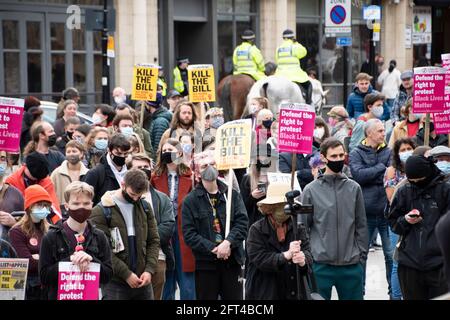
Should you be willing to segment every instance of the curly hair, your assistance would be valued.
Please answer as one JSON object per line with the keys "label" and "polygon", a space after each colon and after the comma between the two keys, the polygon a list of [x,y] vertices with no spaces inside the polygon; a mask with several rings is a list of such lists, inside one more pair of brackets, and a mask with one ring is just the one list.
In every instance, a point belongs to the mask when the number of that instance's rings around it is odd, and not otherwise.
{"label": "curly hair", "polygon": [[406,144],[411,146],[413,150],[416,149],[417,145],[415,141],[413,139],[409,138],[403,138],[398,140],[397,140],[394,145],[392,153],[392,166],[396,169],[402,172],[404,172],[404,165],[401,161],[399,155],[399,151],[402,144]]}

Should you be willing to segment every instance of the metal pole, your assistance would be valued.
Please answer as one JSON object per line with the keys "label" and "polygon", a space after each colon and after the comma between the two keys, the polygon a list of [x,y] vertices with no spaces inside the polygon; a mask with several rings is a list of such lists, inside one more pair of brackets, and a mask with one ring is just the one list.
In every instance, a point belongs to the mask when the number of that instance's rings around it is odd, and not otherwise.
{"label": "metal pole", "polygon": [[429,146],[430,134],[430,113],[428,113],[427,112],[426,117],[424,132],[424,146]]}
{"label": "metal pole", "polygon": [[107,6],[108,0],[104,0],[103,5],[104,3],[103,12],[103,20],[102,43],[102,103],[110,104],[110,94],[109,73],[109,69],[107,53],[108,34],[107,19],[108,11]]}
{"label": "metal pole", "polygon": [[347,88],[348,82],[348,71],[347,50],[347,46],[344,46],[343,49],[343,67],[344,71],[343,80],[343,104],[345,109],[347,106],[347,100],[348,92]]}

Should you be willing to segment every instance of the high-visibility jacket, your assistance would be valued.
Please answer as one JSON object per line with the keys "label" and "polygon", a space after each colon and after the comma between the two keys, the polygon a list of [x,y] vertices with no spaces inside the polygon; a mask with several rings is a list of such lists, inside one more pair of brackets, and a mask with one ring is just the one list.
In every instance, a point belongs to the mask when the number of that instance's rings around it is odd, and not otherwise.
{"label": "high-visibility jacket", "polygon": [[[181,94],[185,93],[185,86],[181,74],[180,70],[177,65],[173,70],[173,88],[179,92]],[[186,95],[188,90],[186,86]]]}
{"label": "high-visibility jacket", "polygon": [[265,65],[263,57],[259,49],[254,45],[246,41],[245,41],[235,49],[233,55],[233,64],[234,70],[233,74],[247,74],[251,76],[256,80],[264,78]]}
{"label": "high-visibility jacket", "polygon": [[275,56],[276,58],[277,69],[275,75],[285,77],[294,82],[303,83],[309,80],[308,76],[306,72],[302,70],[299,60],[307,55],[307,49],[299,43],[294,41],[290,39],[287,39],[277,48]]}
{"label": "high-visibility jacket", "polygon": [[164,79],[162,78],[158,78],[157,83],[159,85],[162,87],[162,96],[165,97],[167,93],[167,85]]}

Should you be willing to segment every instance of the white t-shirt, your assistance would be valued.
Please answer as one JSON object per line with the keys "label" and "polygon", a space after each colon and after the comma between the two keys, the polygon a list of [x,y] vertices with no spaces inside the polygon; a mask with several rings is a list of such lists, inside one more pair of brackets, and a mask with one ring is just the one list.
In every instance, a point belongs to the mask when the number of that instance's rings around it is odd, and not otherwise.
{"label": "white t-shirt", "polygon": [[400,78],[401,74],[399,70],[395,68],[390,74],[388,69],[384,70],[380,75],[377,80],[378,84],[382,85],[382,94],[384,94],[385,95],[387,99],[395,99],[399,91],[399,88],[402,82]]}
{"label": "white t-shirt", "polygon": [[133,211],[134,205],[126,201],[121,199],[115,195],[113,195],[113,199],[115,203],[119,208],[126,224],[127,230],[127,236],[135,236],[134,220]]}

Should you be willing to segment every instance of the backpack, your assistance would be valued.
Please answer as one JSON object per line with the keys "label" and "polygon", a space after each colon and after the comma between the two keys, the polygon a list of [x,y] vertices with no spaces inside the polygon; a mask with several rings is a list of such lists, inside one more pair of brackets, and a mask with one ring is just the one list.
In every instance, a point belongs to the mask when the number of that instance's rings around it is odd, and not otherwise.
{"label": "backpack", "polygon": [[[111,207],[105,207],[101,202],[97,205],[99,205],[103,212],[105,219],[107,223],[108,228],[111,228],[112,212]],[[140,201],[144,210],[147,216],[149,213],[149,209],[150,207],[148,203],[142,199],[140,199]]]}

